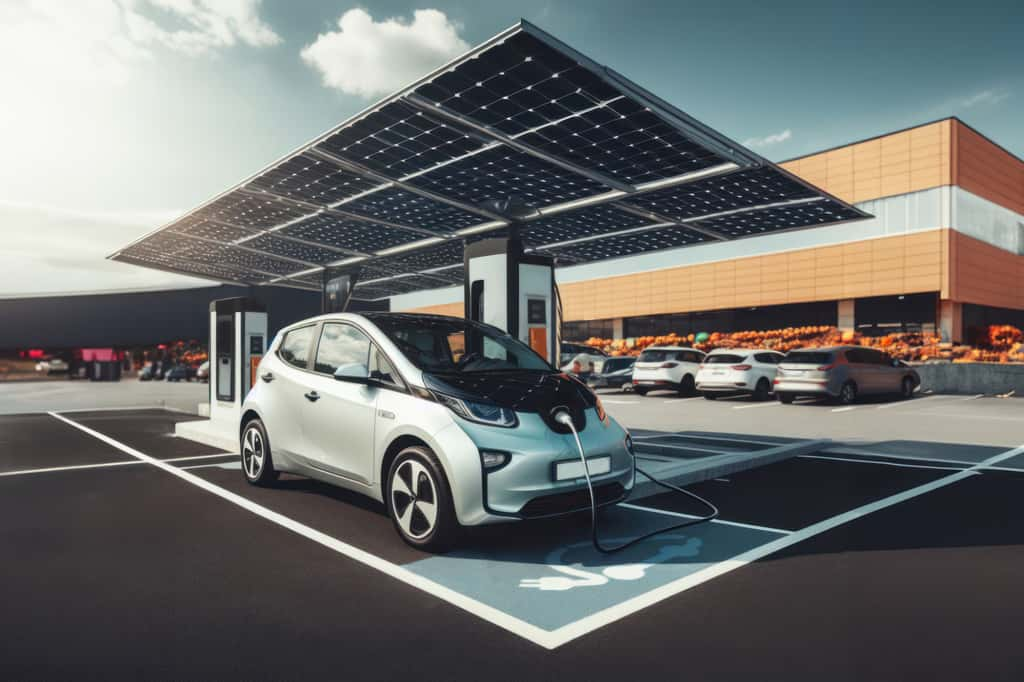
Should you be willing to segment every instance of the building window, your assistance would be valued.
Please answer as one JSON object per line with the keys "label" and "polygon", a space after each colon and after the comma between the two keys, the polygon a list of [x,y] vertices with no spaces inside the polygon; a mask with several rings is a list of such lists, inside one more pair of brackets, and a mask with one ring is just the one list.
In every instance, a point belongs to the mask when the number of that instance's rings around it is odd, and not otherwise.
{"label": "building window", "polygon": [[595,337],[605,339],[609,339],[613,338],[614,332],[614,327],[613,320],[609,319],[603,320],[581,321],[571,321],[563,322],[561,326],[562,331],[561,336],[561,340],[572,342],[583,342],[590,338]]}
{"label": "building window", "polygon": [[882,336],[897,332],[917,332],[934,333],[936,329],[936,317],[938,302],[938,293],[923,293],[880,297],[862,298],[855,301],[854,317],[857,331],[868,336]]}

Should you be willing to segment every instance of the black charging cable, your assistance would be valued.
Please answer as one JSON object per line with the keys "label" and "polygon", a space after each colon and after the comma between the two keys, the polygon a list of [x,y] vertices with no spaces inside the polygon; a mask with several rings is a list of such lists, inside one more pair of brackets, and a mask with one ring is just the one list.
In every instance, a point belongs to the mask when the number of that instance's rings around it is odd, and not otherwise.
{"label": "black charging cable", "polygon": [[589,493],[591,505],[591,537],[594,548],[601,553],[608,554],[619,552],[658,535],[711,521],[719,515],[717,507],[709,501],[687,490],[660,480],[636,466],[636,455],[632,452],[634,468],[634,486],[636,481],[636,474],[639,473],[657,485],[669,490],[683,494],[699,502],[711,510],[707,515],[693,518],[677,524],[655,530],[637,537],[619,545],[607,547],[601,544],[598,534],[597,512],[598,508],[589,469],[579,435],[568,412],[561,409],[553,415],[556,422],[568,427],[573,434],[578,450]]}

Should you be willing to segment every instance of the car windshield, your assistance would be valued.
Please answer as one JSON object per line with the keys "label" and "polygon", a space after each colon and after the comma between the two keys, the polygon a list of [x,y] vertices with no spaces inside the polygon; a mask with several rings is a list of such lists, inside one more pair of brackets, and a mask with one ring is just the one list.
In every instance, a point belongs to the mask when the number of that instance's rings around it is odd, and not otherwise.
{"label": "car windshield", "polygon": [[831,360],[831,354],[827,352],[817,352],[795,351],[786,355],[782,362],[786,364],[797,364],[820,365],[828,364]]}
{"label": "car windshield", "polygon": [[704,360],[704,364],[733,364],[738,363],[744,360],[744,356],[733,354],[715,354],[707,356]]}
{"label": "car windshield", "polygon": [[369,318],[400,349],[407,359],[422,371],[436,373],[467,373],[497,371],[532,371],[555,372],[551,366],[528,346],[495,328],[462,319],[408,315],[382,315]]}
{"label": "car windshield", "polygon": [[604,361],[603,372],[608,373],[625,369],[631,366],[634,362],[634,358],[617,358]]}
{"label": "car windshield", "polygon": [[663,362],[667,360],[676,360],[678,351],[672,350],[645,350],[640,355],[636,361],[645,363],[654,362]]}

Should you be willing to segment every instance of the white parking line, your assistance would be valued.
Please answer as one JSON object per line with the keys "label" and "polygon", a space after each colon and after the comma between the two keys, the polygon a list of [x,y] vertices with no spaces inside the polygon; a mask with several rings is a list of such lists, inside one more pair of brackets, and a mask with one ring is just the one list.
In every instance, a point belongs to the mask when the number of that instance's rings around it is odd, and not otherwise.
{"label": "white parking line", "polygon": [[959,471],[922,485],[862,506],[814,524],[742,553],[631,599],[557,629],[551,633],[558,646],[699,585],[810,538],[875,512],[950,485],[978,474],[980,469],[1024,452],[1024,445],[993,457],[970,469]]}
{"label": "white parking line", "polygon": [[445,601],[483,619],[548,649],[552,649],[562,644],[552,638],[552,633],[416,574],[398,565],[383,559],[258,504],[249,499],[225,489],[189,472],[143,453],[103,434],[54,412],[48,412],[51,416],[80,430],[142,461],[158,468],[267,520],[341,554]]}
{"label": "white parking line", "polygon": [[[84,470],[122,466],[129,465],[137,465],[145,463],[138,460],[128,460],[124,461],[54,467],[10,471],[6,472],[0,472],[0,477],[58,472]],[[215,455],[196,456],[176,458],[161,460],[165,462],[174,462],[194,460],[201,460],[217,458],[232,457],[238,457],[232,453],[213,454]]]}
{"label": "white parking line", "polygon": [[754,403],[743,405],[735,406],[731,409],[738,410],[768,407],[776,407],[782,404],[774,401],[765,401],[767,402]]}
{"label": "white parking line", "polygon": [[801,458],[816,459],[830,461],[839,461],[865,464],[869,464],[900,467],[901,468],[914,468],[925,469],[948,470],[957,471],[964,470],[965,467],[924,465],[905,464],[897,462],[889,462],[885,461],[838,457],[826,455],[800,455]]}
{"label": "white parking line", "polygon": [[[645,445],[658,448],[663,448],[686,451],[703,452],[716,455],[735,454],[740,454],[734,451],[725,451],[693,446],[687,446],[673,445],[658,443],[641,443],[636,446]],[[643,453],[641,450],[640,454],[658,454],[656,453]]]}
{"label": "white parking line", "polygon": [[876,409],[889,409],[908,406],[914,406],[926,401],[944,400],[951,400],[957,397],[954,396],[943,395],[930,395],[922,397],[918,397],[908,400],[904,400],[896,401],[877,406]]}
{"label": "white parking line", "polygon": [[[794,531],[788,530],[756,525],[716,518],[711,520],[711,523],[739,527],[783,535],[788,535]],[[701,517],[683,513],[648,507],[627,503],[620,503],[618,506],[632,509],[681,518],[690,519],[697,519]]]}
{"label": "white parking line", "polygon": [[858,408],[855,406],[845,406],[847,407],[834,408],[830,411],[834,413],[852,411]]}
{"label": "white parking line", "polygon": [[728,443],[739,443],[761,445],[776,447],[789,444],[789,442],[755,440],[739,437],[728,437],[694,434],[690,434],[679,432],[674,433],[669,433],[648,435],[632,436],[634,441],[641,440],[648,440],[664,438],[680,438],[696,440],[705,440],[720,441]]}

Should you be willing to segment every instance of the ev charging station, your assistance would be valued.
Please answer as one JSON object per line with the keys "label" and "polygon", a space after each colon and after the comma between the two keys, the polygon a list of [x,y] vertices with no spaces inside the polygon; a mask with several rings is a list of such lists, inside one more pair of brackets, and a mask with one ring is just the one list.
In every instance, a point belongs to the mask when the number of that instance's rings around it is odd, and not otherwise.
{"label": "ev charging station", "polygon": [[211,301],[209,308],[210,388],[209,421],[181,425],[187,430],[207,425],[210,431],[224,434],[224,440],[231,436],[232,442],[217,443],[231,450],[237,447],[235,435],[241,415],[241,406],[256,377],[256,370],[267,346],[268,321],[265,305],[248,296]]}
{"label": "ev charging station", "polygon": [[520,239],[514,236],[507,238],[487,239],[465,246],[465,318],[495,326],[528,345],[537,353],[553,364],[557,365],[558,351],[558,318],[556,302],[553,257],[524,253]]}

